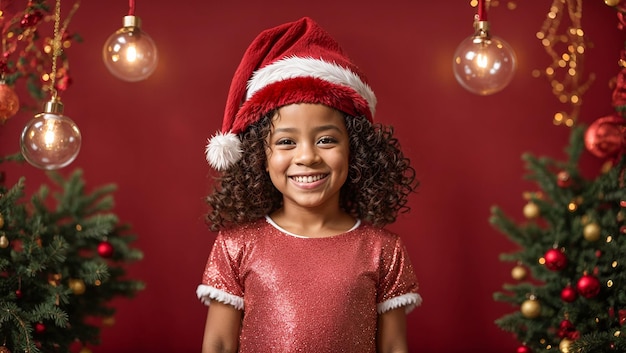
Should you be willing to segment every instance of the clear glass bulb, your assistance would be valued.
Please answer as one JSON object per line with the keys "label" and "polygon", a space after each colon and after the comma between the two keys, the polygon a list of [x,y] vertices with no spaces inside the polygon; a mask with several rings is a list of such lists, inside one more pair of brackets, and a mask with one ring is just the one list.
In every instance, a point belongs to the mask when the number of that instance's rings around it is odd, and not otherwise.
{"label": "clear glass bulb", "polygon": [[82,138],[79,130],[77,126],[69,117],[62,115],[62,106],[58,100],[52,100],[46,104],[44,112],[35,115],[25,127],[22,133],[20,141],[21,152],[27,162],[36,167],[47,170],[53,170],[62,168],[68,165],[75,160],[80,150]]}
{"label": "clear glass bulb", "polygon": [[456,79],[465,89],[476,94],[483,95],[489,95],[500,91],[506,87],[510,82],[514,75],[516,67],[516,56],[511,46],[503,40],[495,36],[490,36],[487,31],[488,26],[485,22],[476,26],[477,30],[476,34],[462,41],[455,51],[453,62],[453,69]]}
{"label": "clear glass bulb", "polygon": [[158,62],[158,53],[154,42],[148,34],[140,29],[140,19],[135,16],[124,16],[124,27],[119,29],[108,38],[103,48],[103,59],[106,67],[113,75],[122,80],[132,82],[140,81],[149,77],[156,69]]}

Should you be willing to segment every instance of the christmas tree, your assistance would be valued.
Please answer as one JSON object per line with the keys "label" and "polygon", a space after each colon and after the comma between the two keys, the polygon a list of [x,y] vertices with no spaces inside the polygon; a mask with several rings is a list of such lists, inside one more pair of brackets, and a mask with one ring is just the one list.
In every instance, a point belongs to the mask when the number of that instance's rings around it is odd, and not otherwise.
{"label": "christmas tree", "polygon": [[[81,170],[75,170],[66,178],[57,172],[49,172],[50,185],[40,185],[38,191],[27,197],[26,192],[27,181],[22,177],[13,185],[6,185],[4,172],[0,169],[0,353],[21,352],[90,352],[89,346],[99,344],[101,328],[113,324],[115,309],[110,302],[117,297],[132,297],[143,288],[143,282],[127,278],[125,264],[142,259],[142,252],[130,245],[137,237],[130,233],[130,226],[122,223],[112,211],[115,186],[111,183],[88,192]],[[23,81],[30,96],[39,104],[47,93],[56,94],[67,89],[71,82],[67,58],[59,48],[66,48],[79,37],[68,33],[69,20],[79,6],[77,1],[60,27],[60,0],[53,6],[42,0],[29,0],[25,9],[15,11],[13,2],[2,2],[0,9],[0,21],[2,28],[3,55],[0,59],[0,125],[27,106],[14,90],[15,84]],[[9,163],[21,163],[25,160],[22,153],[0,157],[0,167]],[[53,38],[43,36],[42,26],[51,21],[55,21]],[[61,59],[62,66],[56,67],[56,58]],[[52,69],[49,74],[44,70],[51,65]]]}
{"label": "christmas tree", "polygon": [[[526,154],[522,157],[526,164],[527,176],[539,189],[525,194],[528,202],[523,209],[525,222],[516,222],[497,207],[492,208],[491,224],[521,247],[517,252],[501,254],[501,260],[513,263],[512,277],[518,282],[503,284],[503,291],[494,294],[495,300],[511,303],[517,310],[496,320],[496,324],[504,330],[513,333],[520,344],[517,353],[553,351],[565,352],[626,352],[626,332],[622,332],[626,321],[626,224],[626,130],[626,65],[626,57],[622,49],[620,61],[622,65],[613,90],[614,113],[596,120],[588,128],[579,123],[572,128],[569,144],[566,148],[568,159],[563,161]],[[580,156],[587,151],[606,162],[599,174],[591,178],[583,176],[580,164]],[[619,1],[612,5],[618,10],[622,30],[625,8]]]}
{"label": "christmas tree", "polygon": [[[56,200],[56,207],[50,207],[50,187],[43,184],[27,203],[24,199],[25,181],[23,177],[12,187],[0,186],[0,352],[68,352],[75,347],[80,349],[89,344],[99,345],[100,327],[112,324],[115,309],[107,304],[117,296],[130,297],[143,288],[142,282],[125,278],[125,262],[142,259],[142,252],[130,246],[136,237],[129,233],[129,226],[120,224],[116,215],[112,213],[114,185],[105,185],[87,194],[81,171],[76,169],[67,180],[56,173],[50,172],[51,179],[59,189],[52,194]],[[22,159],[17,155],[7,159]]]}

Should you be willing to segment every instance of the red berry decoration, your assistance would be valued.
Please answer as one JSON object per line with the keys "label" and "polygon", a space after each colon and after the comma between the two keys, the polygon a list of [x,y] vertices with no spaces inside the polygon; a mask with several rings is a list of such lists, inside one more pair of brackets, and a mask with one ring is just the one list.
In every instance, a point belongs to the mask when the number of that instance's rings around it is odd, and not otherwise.
{"label": "red berry decoration", "polygon": [[553,271],[557,271],[561,270],[565,268],[567,264],[567,259],[564,253],[557,249],[551,249],[546,252],[544,256],[545,262],[545,266],[549,269]]}
{"label": "red berry decoration", "polygon": [[567,171],[562,171],[557,174],[557,185],[562,188],[567,188],[571,186],[573,182],[572,179]]}
{"label": "red berry decoration", "polygon": [[591,275],[585,274],[579,280],[577,284],[577,288],[579,293],[584,297],[588,299],[592,298],[598,295],[600,291],[600,284],[599,280],[595,277]]}
{"label": "red berry decoration", "polygon": [[107,241],[102,241],[98,246],[97,250],[99,255],[104,258],[108,258],[112,257],[114,250],[113,246]]}
{"label": "red berry decoration", "polygon": [[516,349],[516,353],[532,353],[532,350],[530,348],[525,345],[521,346]]}
{"label": "red berry decoration", "polygon": [[622,309],[620,309],[619,311],[618,309],[618,313],[619,321],[620,325],[624,325],[626,322],[626,310]]}
{"label": "red berry decoration", "polygon": [[575,301],[577,297],[577,293],[576,289],[569,285],[568,284],[561,292],[561,299],[566,302],[570,303]]}
{"label": "red berry decoration", "polygon": [[37,334],[41,334],[45,332],[46,331],[46,327],[43,323],[39,322],[37,322],[36,324],[35,322],[34,330]]}
{"label": "red berry decoration", "polygon": [[35,26],[43,17],[42,13],[38,11],[36,11],[32,13],[28,13],[24,15],[20,22],[20,25],[24,28]]}
{"label": "red berry decoration", "polygon": [[557,333],[560,338],[576,339],[579,337],[579,333],[577,332],[575,326],[568,320],[566,319],[561,322],[559,326],[558,333]]}

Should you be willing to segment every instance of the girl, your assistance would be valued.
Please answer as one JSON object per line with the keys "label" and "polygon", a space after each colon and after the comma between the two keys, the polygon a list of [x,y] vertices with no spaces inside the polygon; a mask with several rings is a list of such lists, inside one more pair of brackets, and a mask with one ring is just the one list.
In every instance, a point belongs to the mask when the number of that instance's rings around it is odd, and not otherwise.
{"label": "girl", "polygon": [[206,198],[211,210],[207,217],[213,231],[219,231],[196,294],[209,307],[202,348],[202,352],[359,352],[408,352],[406,337],[406,314],[421,303],[415,275],[405,248],[399,236],[384,229],[384,225],[394,222],[398,212],[408,211],[407,197],[417,186],[414,169],[401,151],[392,129],[372,122],[376,99],[364,77],[331,37],[308,17],[261,32],[248,48],[236,72],[229,92],[222,130],[209,140],[206,160],[221,173],[216,189]]}

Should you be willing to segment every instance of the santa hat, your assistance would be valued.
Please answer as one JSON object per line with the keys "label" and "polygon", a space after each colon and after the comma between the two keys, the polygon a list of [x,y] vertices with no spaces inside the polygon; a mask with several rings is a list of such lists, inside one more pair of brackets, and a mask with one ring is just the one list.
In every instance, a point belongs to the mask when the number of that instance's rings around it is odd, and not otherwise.
{"label": "santa hat", "polygon": [[226,103],[222,129],[209,139],[206,149],[206,159],[212,167],[218,170],[226,170],[241,158],[241,141],[239,135],[250,125],[261,119],[265,114],[282,106],[297,103],[320,103],[336,109],[352,116],[364,117],[372,122],[376,104],[376,98],[365,77],[351,61],[333,38],[310,18],[305,17],[297,21],[281,25],[261,32],[247,49],[233,77]]}

